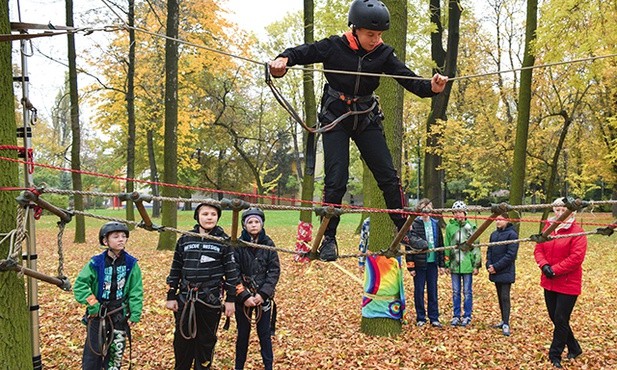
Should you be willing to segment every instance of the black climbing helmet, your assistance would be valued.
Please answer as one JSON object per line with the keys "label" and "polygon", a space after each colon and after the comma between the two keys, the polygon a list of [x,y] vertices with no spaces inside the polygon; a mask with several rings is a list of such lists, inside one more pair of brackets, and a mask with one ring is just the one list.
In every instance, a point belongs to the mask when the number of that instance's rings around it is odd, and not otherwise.
{"label": "black climbing helmet", "polygon": [[99,235],[99,242],[101,246],[104,246],[103,240],[107,237],[108,234],[114,232],[119,231],[124,232],[127,238],[129,237],[129,230],[126,224],[119,222],[112,221],[105,224],[100,228]]}
{"label": "black climbing helmet", "polygon": [[205,202],[201,203],[195,208],[194,215],[194,220],[199,222],[199,211],[202,206],[209,206],[214,208],[217,210],[218,218],[219,220],[220,218],[222,213],[222,209],[219,202],[215,201],[216,200],[211,200],[211,204],[210,202]]}
{"label": "black climbing helmet", "polygon": [[265,215],[263,211],[261,209],[254,207],[255,208],[250,208],[246,210],[242,213],[242,217],[241,222],[242,220],[242,225],[244,226],[246,219],[250,216],[256,216],[260,217],[263,223],[265,223]]}
{"label": "black climbing helmet", "polygon": [[384,31],[390,29],[390,15],[388,9],[382,1],[376,0],[354,0],[350,7],[348,15],[348,25],[357,28],[361,28],[378,31]]}

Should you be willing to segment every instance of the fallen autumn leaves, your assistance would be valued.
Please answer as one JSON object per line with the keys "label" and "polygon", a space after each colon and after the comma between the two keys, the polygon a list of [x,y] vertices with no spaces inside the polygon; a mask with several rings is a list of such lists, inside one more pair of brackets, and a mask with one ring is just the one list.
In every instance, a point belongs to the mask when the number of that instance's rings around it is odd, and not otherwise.
{"label": "fallen autumn leaves", "polygon": [[[277,290],[278,319],[274,344],[276,369],[431,369],[435,368],[528,369],[549,368],[547,353],[552,333],[552,326],[547,315],[538,281],[540,273],[533,260],[533,243],[522,243],[517,262],[517,282],[513,285],[512,300],[511,337],[506,337],[490,326],[500,320],[494,285],[489,282],[485,271],[474,278],[474,323],[468,328],[452,328],[445,324],[443,330],[415,326],[411,277],[405,272],[408,324],[404,325],[402,334],[394,338],[369,337],[359,332],[361,285],[331,264],[316,262],[311,265],[294,263],[292,255],[281,253],[282,274]],[[584,351],[582,356],[574,361],[564,360],[564,367],[575,369],[611,369],[617,367],[617,323],[614,318],[617,311],[617,285],[615,281],[617,267],[616,238],[590,235],[587,257],[585,262],[583,293],[576,304],[571,323]],[[173,369],[173,321],[171,312],[164,309],[165,280],[173,253],[155,251],[157,234],[137,229],[132,233],[128,248],[140,261],[144,276],[145,304],[142,322],[133,327],[132,358],[134,369]],[[85,332],[80,320],[85,308],[75,302],[72,295],[42,282],[39,287],[42,360],[46,369],[79,369]],[[71,244],[72,234],[69,230],[65,236],[65,271],[72,282],[80,269],[97,250],[96,243],[96,230],[88,230],[88,244]],[[58,264],[54,230],[39,230],[37,234],[40,271],[52,274]],[[229,331],[219,329],[214,369],[232,369],[234,356],[235,324],[234,320]],[[439,289],[441,321],[447,325],[451,316],[451,290],[449,276],[440,276]],[[258,341],[253,331],[246,369],[262,369]],[[287,248],[295,242],[289,230],[267,229],[279,246]],[[342,253],[355,253],[356,236],[343,232],[340,236]],[[361,278],[355,258],[337,261],[344,268]]]}

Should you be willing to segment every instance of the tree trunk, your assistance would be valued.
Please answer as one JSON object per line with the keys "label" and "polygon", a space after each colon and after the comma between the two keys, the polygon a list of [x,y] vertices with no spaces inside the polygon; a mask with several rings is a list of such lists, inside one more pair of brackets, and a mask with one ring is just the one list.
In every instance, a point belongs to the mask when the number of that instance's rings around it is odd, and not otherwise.
{"label": "tree trunk", "polygon": [[[432,99],[431,105],[432,109],[427,121],[427,138],[424,171],[424,195],[431,200],[436,208],[442,208],[444,204],[444,170],[438,170],[442,163],[442,156],[427,149],[440,147],[440,135],[432,132],[435,125],[440,125],[439,120],[445,121],[447,117],[446,112],[451,90],[451,83],[448,83],[444,91]],[[451,77],[455,77],[457,65],[458,48],[460,35],[459,29],[461,10],[457,0],[449,0],[449,6],[447,52],[443,48],[443,27],[441,23],[440,0],[430,0],[431,22],[436,25],[436,31],[431,34],[431,50],[432,58],[438,67],[435,71]]]}
{"label": "tree trunk", "polygon": [[[613,184],[612,195],[611,199],[613,200],[617,200],[617,182]],[[617,203],[613,203],[612,206],[611,211],[612,209],[612,216],[615,218],[617,218]],[[617,167],[616,169],[616,173],[617,171]]]}
{"label": "tree trunk", "polygon": [[[135,15],[134,10],[134,0],[128,0],[128,22],[129,44],[127,80],[126,98],[127,110],[127,121],[128,125],[127,134],[127,178],[132,179],[135,178],[135,143],[136,135],[134,87],[135,69],[135,40],[134,19]],[[126,219],[134,222],[135,216],[133,202],[126,200]],[[134,182],[129,179],[126,183],[126,192],[131,194],[134,190]]]}
{"label": "tree trunk", "polygon": [[[177,184],[177,134],[178,112],[178,43],[174,39],[178,38],[179,16],[179,0],[169,0],[167,4],[167,25],[165,49],[165,121],[164,144],[164,169],[163,178],[165,183],[172,184]],[[162,224],[169,227],[177,227],[177,204],[174,202],[164,202],[162,208]],[[175,246],[176,236],[174,232],[162,232],[160,236],[157,249],[162,249],[173,250]],[[162,195],[166,197],[178,198],[178,188],[165,186],[162,190]]]}
{"label": "tree trunk", "polygon": [[[400,174],[402,148],[403,89],[393,78],[383,79],[377,93],[381,98],[380,100],[385,117],[384,125],[384,132],[389,149],[393,159],[394,166]],[[387,37],[387,42],[396,49],[399,59],[405,61],[405,53],[407,22],[407,4],[405,0],[384,1],[390,11],[391,19],[390,24],[392,28],[383,36]],[[371,213],[369,250],[376,251],[387,249],[394,236],[395,229],[389,216],[385,213]],[[361,324],[361,332],[371,335],[386,336],[394,336],[400,334],[402,326],[401,321],[385,318],[368,318],[362,317]],[[364,183],[365,205],[372,208],[386,208],[382,193],[373,176],[364,176],[368,183]],[[365,164],[364,171],[369,171]]]}
{"label": "tree trunk", "polygon": [[[80,171],[81,171],[80,153],[81,149],[81,132],[79,118],[79,103],[76,62],[75,38],[73,32],[67,35],[68,41],[69,88],[70,101],[72,141],[71,152],[71,167],[73,171],[71,175],[74,191],[80,191],[83,189]],[[76,243],[85,243],[85,221],[83,215],[75,215],[75,228],[76,226],[74,241]],[[68,27],[74,27],[73,16],[73,0],[66,0],[66,23]],[[83,211],[84,207],[83,196],[75,193],[74,198],[74,210]]]}
{"label": "tree trunk", "polygon": [[[317,122],[316,107],[316,100],[314,92],[314,72],[306,70],[303,73],[303,89],[304,99],[305,121],[309,126]],[[314,42],[314,0],[304,0],[304,40],[306,44]],[[302,189],[301,200],[312,201],[314,192],[314,167],[311,171],[306,165],[302,182]],[[301,211],[300,216],[300,221],[312,223],[312,211]],[[304,149],[307,154],[311,148],[307,148],[309,144],[308,139],[309,134],[305,133],[303,136]],[[309,156],[305,154],[305,163],[307,163]],[[312,65],[308,65],[307,68],[312,68]]]}
{"label": "tree trunk", "polygon": [[[33,367],[30,334],[24,282],[23,277],[19,277],[14,271],[0,272],[0,328],[0,357],[5,369],[25,369]],[[11,42],[0,42],[0,144],[17,146],[14,97],[12,75],[11,50]],[[4,210],[0,213],[0,233],[5,234],[16,227],[16,210],[15,193],[6,191],[0,191],[0,209]],[[18,165],[12,162],[0,161],[0,187],[14,187],[18,185]],[[4,1],[0,6],[0,34],[11,34],[8,12],[8,2]],[[6,258],[9,251],[9,241],[0,244],[0,258]],[[0,150],[1,156],[17,159],[17,152],[13,150]]]}
{"label": "tree trunk", "polygon": [[[553,156],[550,167],[550,172],[549,179],[547,185],[545,197],[545,203],[550,202],[555,192],[559,158],[560,158],[569,127],[572,123],[572,119],[568,115],[566,112],[562,112],[564,119],[564,124],[557,144]],[[542,216],[542,220],[546,220],[550,211],[549,209],[545,209]],[[544,225],[540,223],[540,233]],[[568,196],[565,193],[564,196]]]}
{"label": "tree trunk", "polygon": [[535,34],[537,26],[537,0],[527,0],[527,7],[525,51],[522,68],[524,68],[521,72],[521,80],[519,89],[517,127],[513,162],[512,181],[509,201],[511,205],[523,205],[525,182],[526,156],[531,102],[532,69],[535,59],[531,45],[536,38]]}
{"label": "tree trunk", "polygon": [[[153,196],[159,196],[159,189],[158,185],[159,179],[158,169],[157,169],[155,152],[154,145],[154,133],[152,128],[147,131],[147,147],[149,163],[150,173],[150,179],[153,183],[151,185],[151,191]],[[157,218],[160,217],[160,209],[161,205],[159,200],[153,200],[152,215],[153,218]]]}

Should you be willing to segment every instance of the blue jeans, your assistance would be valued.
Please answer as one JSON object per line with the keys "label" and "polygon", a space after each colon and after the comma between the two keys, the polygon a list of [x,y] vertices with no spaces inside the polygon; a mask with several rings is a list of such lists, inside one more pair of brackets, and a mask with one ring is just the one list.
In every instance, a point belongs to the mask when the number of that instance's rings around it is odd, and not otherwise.
{"label": "blue jeans", "polygon": [[414,304],[418,321],[426,321],[426,313],[424,295],[426,285],[428,303],[428,315],[430,322],[439,321],[438,298],[438,290],[437,286],[438,274],[438,268],[436,263],[432,262],[433,263],[427,263],[425,270],[416,270],[416,274],[414,277]]}
{"label": "blue jeans", "polygon": [[472,273],[464,274],[451,273],[452,280],[453,302],[453,317],[461,317],[461,279],[463,283],[463,290],[464,300],[463,307],[464,311],[463,318],[472,318],[473,300],[472,283],[473,277]]}

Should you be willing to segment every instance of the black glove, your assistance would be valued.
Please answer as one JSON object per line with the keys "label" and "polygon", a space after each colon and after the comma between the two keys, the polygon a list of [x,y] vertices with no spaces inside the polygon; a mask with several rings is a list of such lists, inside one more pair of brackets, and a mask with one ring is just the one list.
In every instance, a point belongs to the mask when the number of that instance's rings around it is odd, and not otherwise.
{"label": "black glove", "polygon": [[542,266],[542,271],[544,275],[548,278],[551,278],[555,276],[555,274],[552,268],[549,264],[546,264]]}

